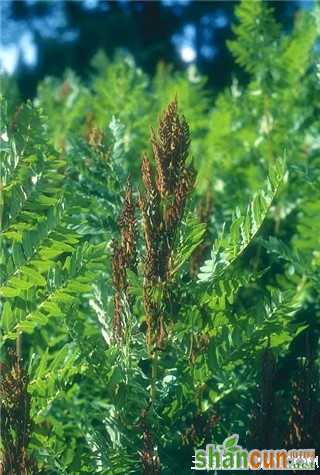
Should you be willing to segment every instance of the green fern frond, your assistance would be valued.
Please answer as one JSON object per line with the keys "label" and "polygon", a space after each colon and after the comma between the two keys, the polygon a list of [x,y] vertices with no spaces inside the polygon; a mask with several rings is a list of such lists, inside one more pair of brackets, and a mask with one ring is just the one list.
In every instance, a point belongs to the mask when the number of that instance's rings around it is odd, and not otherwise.
{"label": "green fern frond", "polygon": [[237,37],[235,40],[228,42],[228,46],[235,57],[237,62],[247,71],[251,73],[265,72],[270,71],[269,66],[274,59],[275,47],[279,37],[280,30],[279,26],[274,19],[272,9],[262,0],[253,1],[249,0],[242,0],[240,4],[236,9],[236,13],[239,23],[233,27],[233,31]]}
{"label": "green fern frond", "polygon": [[[6,146],[2,153],[3,157],[2,178],[4,185],[1,191],[2,205],[1,251],[0,270],[1,282],[0,295],[6,299],[2,309],[2,330],[4,334],[3,341],[15,338],[19,332],[31,333],[37,327],[47,324],[51,317],[64,317],[68,306],[79,304],[82,292],[89,291],[93,275],[91,271],[104,249],[104,245],[92,246],[85,243],[79,247],[80,236],[68,229],[66,207],[63,196],[64,164],[46,141],[45,131],[37,110],[28,104],[16,112],[13,118],[7,118],[8,127],[4,134]],[[36,140],[38,132],[40,139]]]}
{"label": "green fern frond", "polygon": [[211,254],[211,259],[207,260],[201,269],[198,277],[201,282],[217,281],[240,257],[254,240],[261,228],[267,216],[271,206],[285,178],[285,166],[283,160],[278,160],[273,167],[269,171],[269,176],[266,189],[256,194],[246,210],[244,214],[239,213],[235,220],[231,223],[229,234],[225,235],[224,230],[215,242]]}
{"label": "green fern frond", "polygon": [[182,228],[181,232],[180,241],[177,245],[177,249],[172,258],[171,270],[170,272],[172,276],[186,263],[193,253],[202,242],[206,231],[206,224],[202,223],[199,223],[198,219],[193,217],[192,215],[189,215],[186,220],[185,224]]}
{"label": "green fern frond", "polygon": [[293,32],[290,37],[284,38],[281,47],[282,52],[280,54],[279,63],[283,69],[286,81],[292,81],[297,82],[306,71],[310,64],[310,59],[315,42],[319,34],[317,30],[315,18],[308,12],[299,12],[296,18]]}

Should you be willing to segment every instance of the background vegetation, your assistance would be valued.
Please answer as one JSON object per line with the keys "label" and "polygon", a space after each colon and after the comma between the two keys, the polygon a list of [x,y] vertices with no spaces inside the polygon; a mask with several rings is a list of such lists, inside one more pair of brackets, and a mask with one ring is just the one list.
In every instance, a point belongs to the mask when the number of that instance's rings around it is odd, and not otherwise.
{"label": "background vegetation", "polygon": [[249,79],[244,87],[236,79],[214,99],[204,79],[193,67],[184,73],[160,64],[154,77],[143,72],[128,54],[119,53],[111,61],[100,51],[92,61],[92,76],[84,82],[71,70],[61,79],[48,77],[40,83],[34,101],[23,103],[7,78],[2,78],[1,145],[1,387],[1,448],[3,473],[12,474],[189,474],[195,447],[217,442],[237,432],[242,446],[250,448],[320,448],[319,363],[320,206],[319,187],[319,66],[317,62],[319,10],[298,13],[292,33],[284,32],[267,3],[244,1],[237,7],[233,36],[227,46]]}
{"label": "background vegetation", "polygon": [[[248,77],[243,70],[238,67],[226,43],[232,36],[231,26],[235,19],[235,7],[240,1],[202,0],[161,0],[157,1],[121,0],[61,0],[57,1],[25,0],[3,0],[0,6],[2,16],[0,46],[0,68],[2,63],[6,71],[15,71],[20,92],[24,98],[34,97],[39,82],[48,75],[61,76],[66,68],[70,68],[84,79],[88,78],[92,58],[100,48],[111,58],[119,48],[135,57],[137,65],[150,75],[154,74],[159,62],[173,64],[175,69],[184,70],[189,63],[195,64],[200,72],[206,76],[210,89],[214,92],[230,84],[233,76],[243,81]],[[313,0],[270,0],[276,18],[286,32],[291,31],[296,12],[302,9],[312,9]]]}

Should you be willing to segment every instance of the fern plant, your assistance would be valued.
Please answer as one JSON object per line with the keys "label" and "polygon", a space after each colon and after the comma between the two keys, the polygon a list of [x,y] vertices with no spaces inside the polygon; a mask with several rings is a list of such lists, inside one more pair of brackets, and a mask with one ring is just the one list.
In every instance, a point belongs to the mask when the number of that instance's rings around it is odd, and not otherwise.
{"label": "fern plant", "polygon": [[282,32],[268,3],[243,1],[237,7],[233,38],[228,46],[247,75],[247,85],[235,81],[215,98],[195,69],[179,74],[162,64],[151,79],[135,65],[133,59],[122,54],[109,61],[101,52],[93,61],[92,75],[85,83],[69,70],[63,79],[47,78],[40,84],[35,102],[20,105],[10,90],[2,103],[0,216],[1,336],[1,454],[2,472],[10,474],[154,474],[189,473],[195,448],[222,441],[231,434],[238,433],[242,447],[306,444],[318,448],[318,439],[307,414],[310,408],[314,422],[320,417],[319,395],[316,390],[319,379],[319,256],[318,221],[319,147],[319,79],[315,65],[315,44],[319,30],[315,11],[298,13],[292,32]]}
{"label": "fern plant", "polygon": [[[95,246],[81,240],[81,236],[72,230],[69,222],[63,186],[65,164],[48,144],[40,114],[29,104],[20,107],[12,117],[7,117],[2,131],[1,206],[2,225],[1,230],[1,297],[5,299],[2,306],[1,318],[2,346],[4,356],[10,345],[10,339],[16,342],[16,357],[19,365],[25,364],[20,361],[29,351],[31,334],[37,340],[44,338],[41,327],[46,327],[46,334],[59,325],[64,327],[64,318],[80,304],[79,292],[88,292],[97,264],[103,253],[103,246]],[[19,457],[11,466],[12,473],[19,473]],[[6,432],[11,429],[4,426],[4,454],[10,449],[6,445]],[[22,374],[13,369],[17,377],[23,378]],[[6,104],[2,102],[4,118]],[[22,390],[27,391],[26,383]]]}

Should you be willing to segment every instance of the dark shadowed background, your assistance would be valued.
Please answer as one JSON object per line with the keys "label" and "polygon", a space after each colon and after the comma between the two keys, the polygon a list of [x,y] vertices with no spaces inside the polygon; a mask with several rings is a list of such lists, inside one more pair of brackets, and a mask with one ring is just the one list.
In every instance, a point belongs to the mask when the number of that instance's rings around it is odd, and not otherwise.
{"label": "dark shadowed background", "polygon": [[[183,0],[141,1],[118,0],[110,1],[101,0],[57,1],[21,0],[17,1],[1,0],[0,66],[3,72],[16,75],[20,91],[24,97],[32,97],[36,91],[37,83],[46,75],[60,76],[66,68],[71,68],[84,78],[89,71],[90,60],[98,49],[102,49],[111,57],[116,49],[122,49],[131,53],[142,68],[152,74],[159,61],[171,63],[178,69],[184,68],[190,64],[196,64],[197,68],[208,77],[209,85],[215,89],[220,89],[229,83],[234,73],[241,74],[226,47],[226,40],[232,36],[231,26],[234,18],[235,1],[197,1]],[[312,7],[312,0],[268,1],[275,10],[276,15],[285,30],[290,30],[297,9]],[[239,79],[245,79],[242,72]]]}

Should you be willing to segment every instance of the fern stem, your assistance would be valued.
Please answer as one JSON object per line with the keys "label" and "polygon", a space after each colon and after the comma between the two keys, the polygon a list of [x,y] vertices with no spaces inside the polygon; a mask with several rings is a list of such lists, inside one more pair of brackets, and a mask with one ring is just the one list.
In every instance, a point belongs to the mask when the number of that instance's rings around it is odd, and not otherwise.
{"label": "fern stem", "polygon": [[22,334],[20,331],[17,335],[16,342],[16,349],[17,361],[18,367],[20,367],[20,363],[22,358]]}
{"label": "fern stem", "polygon": [[158,350],[156,346],[152,357],[152,365],[151,384],[151,403],[154,404],[156,399],[156,386],[158,367]]}

